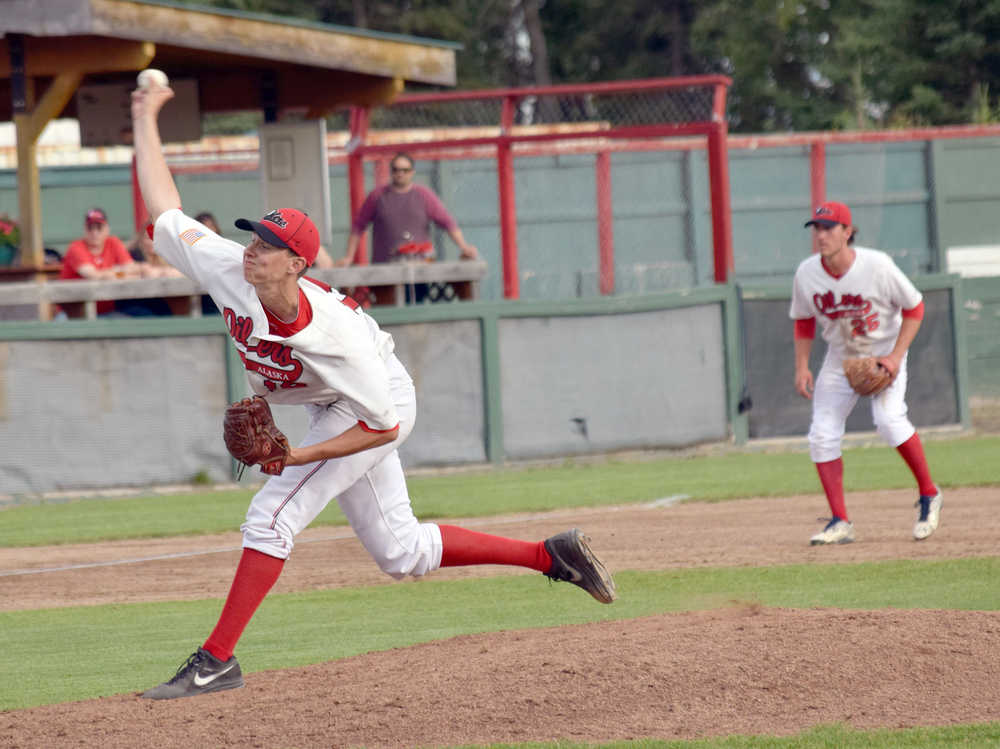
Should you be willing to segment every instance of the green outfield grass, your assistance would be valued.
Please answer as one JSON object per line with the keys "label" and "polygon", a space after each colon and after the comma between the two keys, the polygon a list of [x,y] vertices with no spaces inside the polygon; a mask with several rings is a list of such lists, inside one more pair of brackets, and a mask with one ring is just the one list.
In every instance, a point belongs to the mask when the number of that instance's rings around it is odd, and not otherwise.
{"label": "green outfield grass", "polygon": [[[687,569],[656,572],[617,571],[620,600],[610,608],[583,600],[579,589],[526,573],[471,580],[436,580],[268,596],[241,640],[241,664],[247,673],[313,664],[358,654],[472,633],[557,626],[752,603],[770,607],[859,609],[898,608],[999,610],[994,580],[1000,579],[1000,556],[946,561],[895,561],[859,564]],[[0,711],[138,691],[167,678],[214,626],[222,599],[0,612]],[[409,483],[417,513],[424,518],[466,517],[639,502],[680,495],[703,501],[819,492],[818,482],[808,456],[801,452],[747,452],[735,450],[725,454],[640,461],[572,462],[549,468],[495,470],[413,478]],[[234,531],[241,521],[252,492],[240,490],[19,504],[0,509],[0,546],[17,546]],[[790,738],[732,736],[699,742],[640,741],[599,745],[605,747],[660,747],[712,749],[747,747],[983,747],[1000,745],[1000,723],[942,728],[863,732],[840,726],[822,726]],[[1000,437],[928,441],[925,446],[936,478],[943,487],[1000,484],[995,455],[1000,454]],[[846,450],[847,490],[912,487],[912,478],[895,452],[884,447]],[[558,743],[505,745],[552,749],[598,745]],[[322,524],[344,523],[333,506],[317,520]]]}
{"label": "green outfield grass", "polygon": [[[841,725],[818,726],[799,734],[787,737],[731,736],[725,738],[690,741],[656,741],[650,740],[596,744],[567,743],[525,743],[492,745],[490,749],[620,749],[925,749],[951,747],[994,749],[1000,745],[1000,723],[988,723],[971,726],[955,726],[943,728],[866,731],[857,731]],[[456,747],[453,749],[483,749],[468,747]]]}
{"label": "green outfield grass", "polygon": [[[783,496],[821,491],[813,466],[805,452],[747,452],[735,450],[722,455],[666,458],[647,461],[568,462],[558,467],[494,470],[412,478],[408,481],[416,514],[423,520],[466,517],[642,502],[680,494],[697,500],[714,501],[753,496]],[[0,546],[29,546],[233,531],[242,521],[252,490],[194,492],[109,499],[92,498],[66,501],[9,505],[0,511]],[[1000,436],[927,441],[925,447],[935,478],[943,487],[1000,484]],[[845,487],[849,491],[913,487],[913,478],[895,451],[883,446],[845,450]],[[312,524],[314,526],[346,523],[334,502]]]}
{"label": "green outfield grass", "polygon": [[[1000,578],[1000,557],[941,561],[897,561],[844,565],[793,565],[773,567],[705,568],[656,572],[622,572],[615,574],[620,598],[613,606],[602,606],[583,598],[579,589],[569,585],[551,585],[539,575],[508,575],[482,579],[409,583],[274,595],[268,597],[241,638],[241,665],[246,672],[294,667],[466,634],[626,619],[660,613],[711,609],[745,602],[769,607],[858,609],[915,608],[998,610],[1000,602],[992,582]],[[0,711],[141,690],[165,679],[200,643],[219,615],[220,599],[194,601],[62,608],[0,613]]]}

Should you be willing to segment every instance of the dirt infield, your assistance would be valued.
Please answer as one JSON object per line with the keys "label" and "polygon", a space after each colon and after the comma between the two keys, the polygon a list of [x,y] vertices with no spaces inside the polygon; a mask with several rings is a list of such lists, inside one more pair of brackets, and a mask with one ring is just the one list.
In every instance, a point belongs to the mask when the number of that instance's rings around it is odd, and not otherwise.
{"label": "dirt infield", "polygon": [[[863,728],[938,725],[1000,720],[1000,612],[791,610],[739,605],[715,610],[549,629],[473,635],[298,669],[249,674],[246,689],[157,704],[126,695],[0,714],[0,747],[178,747],[200,742],[213,747],[407,747],[551,740],[598,741],[650,737],[673,739],[737,733],[790,734],[818,724],[841,722]],[[847,497],[859,535],[856,544],[816,549],[806,544],[826,506],[819,496],[671,505],[666,503],[484,519],[457,523],[526,539],[541,538],[574,525],[584,529],[612,571],[906,559],[939,559],[996,555],[1000,524],[995,508],[997,488],[946,491],[941,529],[925,543],[911,540],[913,492],[888,491]],[[193,538],[26,549],[0,549],[0,610],[224,596],[239,554],[238,533]],[[320,528],[305,532],[274,591],[279,592],[394,583],[377,570],[348,529]],[[434,579],[530,573],[495,567],[438,570]],[[581,605],[598,605],[581,594]]]}

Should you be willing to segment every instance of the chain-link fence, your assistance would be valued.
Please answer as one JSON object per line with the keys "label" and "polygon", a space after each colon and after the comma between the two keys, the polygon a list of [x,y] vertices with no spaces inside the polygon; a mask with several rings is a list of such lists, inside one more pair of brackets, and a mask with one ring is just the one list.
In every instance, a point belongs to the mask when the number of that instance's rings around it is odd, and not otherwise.
{"label": "chain-link fence", "polygon": [[548,93],[538,90],[532,93],[519,93],[515,91],[478,98],[443,96],[438,98],[426,96],[403,97],[392,105],[373,112],[371,127],[378,129],[497,126],[501,124],[505,100],[511,105],[514,125],[553,125],[567,123],[602,123],[604,127],[622,128],[712,121],[715,104],[715,84],[703,84],[652,89],[634,89]]}
{"label": "chain-link fence", "polygon": [[[729,79],[712,76],[686,79],[661,79],[604,84],[402,96],[390,106],[370,111],[352,152],[371,164],[367,180],[355,173],[352,180],[381,183],[389,179],[385,163],[399,150],[424,163],[417,169],[429,177],[467,234],[479,245],[493,272],[485,288],[486,296],[555,298],[615,293],[619,287],[638,294],[688,284],[696,277],[690,259],[692,237],[708,240],[699,251],[725,258],[729,252],[728,214],[717,196],[727,196],[725,145],[725,126],[725,95]],[[659,194],[682,208],[679,215],[648,205],[638,223],[644,228],[626,227],[627,242],[615,243],[615,225],[634,206],[648,203]],[[669,144],[681,136],[693,136],[685,148],[714,153],[696,165],[689,158],[678,161]],[[692,195],[697,192],[710,226],[705,231],[690,207]],[[698,264],[713,278],[715,271],[711,259]],[[669,190],[657,183],[668,174]],[[447,256],[447,247],[438,247],[439,256]]]}

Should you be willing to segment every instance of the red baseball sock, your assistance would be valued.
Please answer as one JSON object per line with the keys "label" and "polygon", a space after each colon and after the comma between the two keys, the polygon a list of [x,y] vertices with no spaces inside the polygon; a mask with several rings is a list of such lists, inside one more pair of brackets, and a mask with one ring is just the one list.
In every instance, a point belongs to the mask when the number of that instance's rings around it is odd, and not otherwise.
{"label": "red baseball sock", "polygon": [[932,480],[921,441],[917,433],[914,433],[912,437],[897,447],[897,450],[906,462],[918,483],[919,491],[922,496],[932,496],[938,493],[937,487]]}
{"label": "red baseball sock", "polygon": [[285,561],[252,549],[245,548],[242,555],[224,607],[214,630],[204,644],[203,648],[222,661],[227,661],[232,655],[238,641],[248,623],[263,600],[280,575]]}
{"label": "red baseball sock", "polygon": [[833,517],[848,521],[843,486],[843,466],[842,457],[835,460],[815,464]]}
{"label": "red baseball sock", "polygon": [[477,532],[453,525],[439,525],[442,537],[443,547],[441,566],[445,567],[490,564],[522,566],[542,572],[548,571],[552,565],[552,560],[544,546],[544,542],[529,542]]}

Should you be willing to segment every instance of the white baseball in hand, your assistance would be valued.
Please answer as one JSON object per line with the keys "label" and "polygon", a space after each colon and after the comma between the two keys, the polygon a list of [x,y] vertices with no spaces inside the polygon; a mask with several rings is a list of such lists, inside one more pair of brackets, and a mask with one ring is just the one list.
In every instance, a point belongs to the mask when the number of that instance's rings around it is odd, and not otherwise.
{"label": "white baseball in hand", "polygon": [[167,75],[161,70],[149,68],[141,71],[137,77],[137,84],[140,89],[147,89],[156,86],[163,87],[167,87],[169,83]]}

